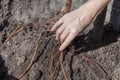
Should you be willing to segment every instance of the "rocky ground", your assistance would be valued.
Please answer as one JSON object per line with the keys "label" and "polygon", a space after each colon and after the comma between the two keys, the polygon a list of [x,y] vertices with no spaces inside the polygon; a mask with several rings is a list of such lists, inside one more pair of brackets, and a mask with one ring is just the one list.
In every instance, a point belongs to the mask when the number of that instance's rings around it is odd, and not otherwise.
{"label": "rocky ground", "polygon": [[[51,22],[55,22],[58,20],[52,20],[52,18],[57,18],[61,16],[59,16],[60,6],[65,3],[57,4],[61,1],[59,0],[54,2],[54,0],[33,0],[35,1],[27,0],[1,0],[0,3],[0,57],[0,80],[17,80],[19,75],[24,71],[29,64],[32,56],[34,53],[36,45],[36,41],[38,41],[39,46],[33,63],[31,67],[25,75],[21,78],[18,80],[47,80],[51,79],[51,73],[50,71],[52,70],[50,65],[51,61],[51,57],[55,54],[57,54],[59,45],[57,45],[57,41],[55,41],[54,37],[55,37],[54,33],[52,33],[48,31],[42,32],[53,25]],[[62,63],[67,76],[68,76],[69,80],[120,80],[120,33],[113,29],[113,27],[110,23],[105,26],[103,37],[101,41],[97,42],[90,38],[92,31],[92,30],[89,32],[85,32],[78,35],[64,52],[63,62]],[[54,77],[55,80],[65,80],[63,72],[61,67],[60,64],[59,64],[56,70]],[[25,28],[23,30],[11,37],[11,39],[6,42],[5,40],[12,34],[16,32],[19,28],[23,28],[21,27]],[[57,55],[54,60],[52,66],[54,72],[55,68],[55,64],[60,63],[56,61],[59,61],[59,55]],[[40,33],[42,33],[40,40],[38,40]],[[78,3],[75,7],[74,5],[73,8],[77,7]],[[55,6],[58,5],[56,10]],[[83,2],[79,0],[78,2]]]}

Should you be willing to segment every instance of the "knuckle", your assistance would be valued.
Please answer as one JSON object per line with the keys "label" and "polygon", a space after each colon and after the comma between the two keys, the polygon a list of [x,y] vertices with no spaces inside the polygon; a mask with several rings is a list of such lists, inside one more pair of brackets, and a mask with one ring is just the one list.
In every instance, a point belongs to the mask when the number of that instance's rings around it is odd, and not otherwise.
{"label": "knuckle", "polygon": [[56,24],[57,25],[61,24],[61,19],[57,21]]}
{"label": "knuckle", "polygon": [[58,24],[58,20],[54,25],[56,26]]}
{"label": "knuckle", "polygon": [[59,22],[58,22],[54,25],[57,26],[59,25]]}
{"label": "knuckle", "polygon": [[55,33],[60,34],[61,33],[60,30],[56,30],[58,31]]}
{"label": "knuckle", "polygon": [[74,28],[70,30],[72,34],[76,34],[77,33],[77,29],[74,29]]}

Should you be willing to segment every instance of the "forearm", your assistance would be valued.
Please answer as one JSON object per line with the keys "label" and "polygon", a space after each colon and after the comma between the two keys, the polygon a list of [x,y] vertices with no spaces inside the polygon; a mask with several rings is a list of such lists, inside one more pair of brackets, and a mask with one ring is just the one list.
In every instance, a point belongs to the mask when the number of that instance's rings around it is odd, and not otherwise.
{"label": "forearm", "polygon": [[[100,13],[101,9],[102,9],[108,4],[110,0],[90,0],[87,2],[82,6],[87,6],[88,11],[87,9],[88,13],[85,14],[90,14],[93,19],[99,11]],[[80,6],[79,10],[81,8]]]}
{"label": "forearm", "polygon": [[105,7],[107,3],[109,3],[110,0],[89,0],[88,3],[89,4],[93,5],[93,7],[95,7],[98,12],[100,9]]}
{"label": "forearm", "polygon": [[96,14],[97,13],[101,11],[101,9],[102,9],[108,4],[110,0],[89,0],[92,2],[90,3],[94,5],[93,8]]}

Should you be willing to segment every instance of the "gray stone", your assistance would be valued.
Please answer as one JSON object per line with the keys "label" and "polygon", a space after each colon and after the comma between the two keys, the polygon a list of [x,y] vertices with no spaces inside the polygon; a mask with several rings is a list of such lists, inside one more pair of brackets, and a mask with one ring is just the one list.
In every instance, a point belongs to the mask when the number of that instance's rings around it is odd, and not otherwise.
{"label": "gray stone", "polygon": [[113,6],[112,9],[110,22],[114,27],[117,31],[120,31],[120,0],[114,0]]}
{"label": "gray stone", "polygon": [[115,68],[113,72],[113,79],[111,80],[120,80],[120,62]]}

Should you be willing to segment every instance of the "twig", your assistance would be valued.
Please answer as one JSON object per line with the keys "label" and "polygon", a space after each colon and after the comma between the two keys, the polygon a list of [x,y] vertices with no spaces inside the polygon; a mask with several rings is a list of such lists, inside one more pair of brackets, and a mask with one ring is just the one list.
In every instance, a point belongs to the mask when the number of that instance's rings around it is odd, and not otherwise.
{"label": "twig", "polygon": [[[53,80],[54,79],[54,75],[59,64],[59,60],[55,66],[54,72],[53,69],[53,63],[56,55],[57,56],[59,54],[59,50],[58,52],[51,56],[49,63],[50,67],[50,80]],[[58,46],[59,42],[52,48],[52,51]]]}
{"label": "twig", "polygon": [[47,32],[45,31],[49,31],[49,29],[47,30],[45,30],[40,33],[37,41],[36,40],[36,45],[34,49],[34,52],[29,64],[25,70],[24,69],[23,73],[18,76],[18,79],[22,78],[27,72],[31,67],[33,63],[38,50],[39,43],[42,33]]}
{"label": "twig", "polygon": [[53,80],[54,78],[55,73],[58,66],[59,64],[59,60],[55,66],[54,70],[53,67],[54,62],[53,64],[55,57],[59,54],[59,50],[58,52],[51,56],[49,64],[50,66],[50,80]]}
{"label": "twig", "polygon": [[59,59],[61,68],[64,76],[65,80],[69,80],[67,75],[65,71],[62,63],[63,61],[63,54],[65,53],[61,52],[60,54],[60,58]]}
{"label": "twig", "polygon": [[5,41],[6,43],[10,41],[11,38],[23,30],[28,26],[30,25],[34,25],[39,24],[39,26],[45,26],[43,24],[39,22],[40,23],[29,23],[25,25],[21,26],[23,27],[18,28],[16,32],[10,34]]}
{"label": "twig", "polygon": [[54,22],[48,21],[50,22],[47,22],[48,25],[52,25],[56,23]]}
{"label": "twig", "polygon": [[56,21],[60,19],[61,18],[53,18],[50,20],[55,21]]}
{"label": "twig", "polygon": [[63,6],[61,10],[61,14],[64,15],[69,12],[70,12],[72,0],[66,0],[66,2],[65,6]]}
{"label": "twig", "polygon": [[5,41],[6,42],[7,42],[15,35],[25,29],[25,27],[20,27],[15,33],[11,33],[7,38]]}
{"label": "twig", "polygon": [[94,61],[89,58],[88,56],[84,55],[83,58],[84,59],[97,66],[102,72],[105,76],[104,76],[106,80],[108,80],[106,72],[101,68],[101,66]]}
{"label": "twig", "polygon": [[36,56],[39,44],[39,41],[41,37],[42,32],[41,34],[40,32],[39,36],[38,40],[37,40],[35,48],[34,53],[29,64],[25,70],[24,70],[22,74],[21,74],[17,77],[18,79],[22,78],[31,67],[34,61],[35,57]]}

